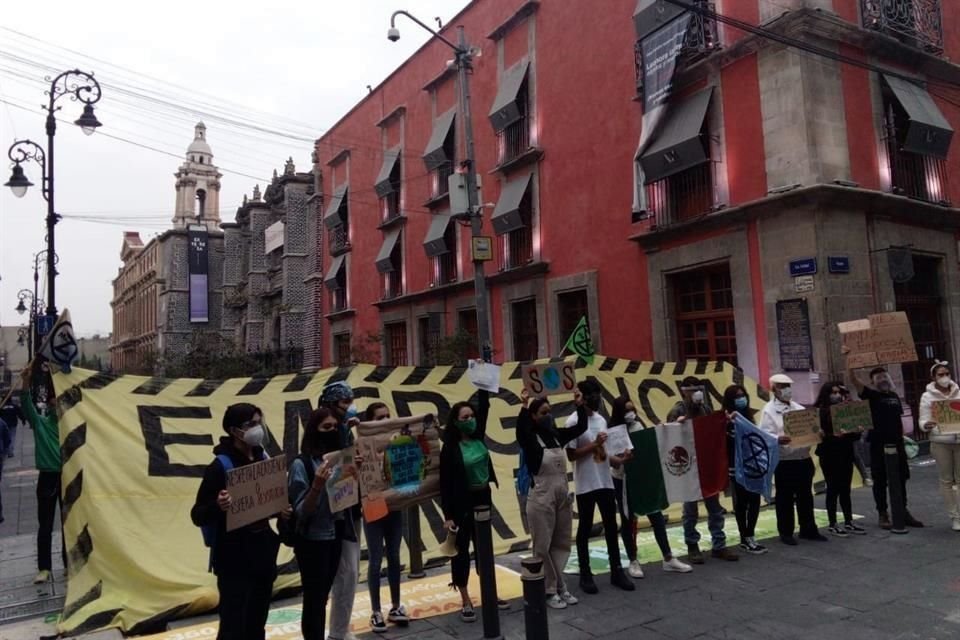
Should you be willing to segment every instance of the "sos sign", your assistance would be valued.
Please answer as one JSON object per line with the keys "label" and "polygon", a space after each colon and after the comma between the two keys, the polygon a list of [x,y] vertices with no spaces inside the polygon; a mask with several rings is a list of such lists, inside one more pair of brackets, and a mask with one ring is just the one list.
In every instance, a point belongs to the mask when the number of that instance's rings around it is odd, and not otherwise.
{"label": "sos sign", "polygon": [[532,397],[539,397],[573,392],[577,384],[574,363],[570,362],[523,365],[521,373],[524,386]]}

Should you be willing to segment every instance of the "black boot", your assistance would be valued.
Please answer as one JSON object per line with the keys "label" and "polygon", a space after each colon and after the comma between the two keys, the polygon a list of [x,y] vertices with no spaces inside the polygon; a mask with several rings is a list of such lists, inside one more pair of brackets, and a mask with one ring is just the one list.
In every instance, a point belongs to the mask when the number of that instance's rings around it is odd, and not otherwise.
{"label": "black boot", "polygon": [[635,586],[633,582],[626,574],[621,567],[611,567],[611,584],[625,591],[635,591]]}
{"label": "black boot", "polygon": [[582,573],[580,577],[580,588],[583,593],[591,595],[597,594],[599,590],[594,580],[592,575],[588,573],[584,574]]}

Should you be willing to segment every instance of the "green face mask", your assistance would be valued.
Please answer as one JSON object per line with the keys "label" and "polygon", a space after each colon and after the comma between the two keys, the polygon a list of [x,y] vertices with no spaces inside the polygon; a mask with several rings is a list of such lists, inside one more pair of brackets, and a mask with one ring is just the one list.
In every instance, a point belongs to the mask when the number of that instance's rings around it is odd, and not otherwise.
{"label": "green face mask", "polygon": [[470,436],[474,434],[477,426],[475,418],[471,418],[466,420],[459,420],[456,422],[456,426],[463,435]]}

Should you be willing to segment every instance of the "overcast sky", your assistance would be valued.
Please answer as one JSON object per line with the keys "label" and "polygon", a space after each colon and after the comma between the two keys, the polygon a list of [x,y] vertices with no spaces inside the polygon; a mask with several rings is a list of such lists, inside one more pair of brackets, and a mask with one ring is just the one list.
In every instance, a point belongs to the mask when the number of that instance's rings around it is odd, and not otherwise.
{"label": "overcast sky", "polygon": [[[311,141],[349,109],[429,37],[409,22],[401,25],[403,37],[398,44],[385,39],[391,12],[403,7],[432,25],[434,16],[449,20],[468,0],[374,0],[255,3],[171,0],[161,4],[108,1],[93,3],[55,1],[18,3],[16,12],[5,12],[0,23],[0,138],[4,160],[1,185],[10,177],[6,154],[14,139],[44,141],[44,78],[74,67],[94,72],[104,90],[95,112],[104,126],[89,139],[74,125],[60,122],[56,139],[56,205],[64,219],[57,227],[57,250],[60,260],[56,302],[59,309],[70,308],[77,334],[110,333],[112,325],[110,302],[124,230],[139,231],[145,241],[170,226],[174,211],[174,173],[181,163],[197,120],[204,119],[215,162],[222,172],[221,219],[232,221],[243,194],[264,183],[291,155],[300,171],[310,170]],[[0,190],[0,325],[18,325],[26,320],[14,313],[19,289],[32,287],[33,254],[45,248],[45,202],[40,194],[40,167],[32,162],[24,168],[36,187],[19,200],[6,187]],[[60,117],[71,122],[80,116],[82,108],[64,97]],[[113,136],[154,148],[149,150],[107,136]]]}

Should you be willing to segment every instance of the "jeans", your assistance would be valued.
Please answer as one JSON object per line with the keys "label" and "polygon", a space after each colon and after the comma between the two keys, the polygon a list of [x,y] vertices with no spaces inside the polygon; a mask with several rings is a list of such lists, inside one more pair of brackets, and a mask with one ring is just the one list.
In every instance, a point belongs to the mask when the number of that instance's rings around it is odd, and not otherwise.
{"label": "jeans", "polygon": [[[354,520],[353,525],[357,540],[343,540],[336,576],[333,582],[331,596],[330,630],[329,635],[334,640],[343,640],[349,631],[359,577],[360,546],[359,539],[360,524]],[[346,515],[349,519],[351,514],[347,511]],[[347,523],[348,529],[352,524]]]}
{"label": "jeans", "polygon": [[[55,521],[56,510],[59,504],[62,508],[61,499],[61,472],[54,472],[40,471],[38,478],[36,492],[38,504],[38,515],[39,529],[37,535],[37,547],[38,571],[52,571],[52,537]],[[65,546],[65,542],[62,535],[62,547],[61,551],[64,567],[68,566]]]}
{"label": "jeans", "polygon": [[[724,513],[719,494],[703,499],[708,515],[708,528],[711,535],[712,547],[715,551],[726,547],[726,536],[724,530]],[[683,514],[682,518],[684,533],[684,538],[687,545],[697,545],[701,539],[701,535],[697,529],[697,525],[699,517],[699,502],[685,502],[683,506]]]}
{"label": "jeans", "polygon": [[[885,456],[882,444],[876,445],[871,443],[870,451],[871,461],[871,470],[874,482],[873,491],[877,511],[883,513],[887,512],[888,508],[887,488],[888,482],[885,460]],[[909,477],[909,467],[902,439],[897,445],[898,463],[904,499],[904,507],[907,502],[907,495],[906,484]]]}
{"label": "jeans", "polygon": [[746,539],[755,537],[755,528],[758,520],[760,507],[761,498],[760,494],[754,493],[749,491],[733,479],[731,479],[731,484],[734,488],[733,496],[734,498],[734,509],[739,533],[742,541]]}
{"label": "jeans", "polygon": [[600,489],[576,496],[578,516],[578,524],[576,538],[580,576],[591,576],[589,549],[589,540],[593,522],[594,511],[598,506],[603,524],[610,566],[612,575],[622,570],[618,541],[617,510],[615,493],[614,489]]}
{"label": "jeans", "polygon": [[10,437],[10,446],[6,454],[6,457],[13,458],[15,454],[16,435],[17,433],[18,423],[15,419],[13,423],[8,425],[9,429]]}
{"label": "jeans", "polygon": [[338,539],[329,541],[300,540],[295,547],[295,554],[300,571],[303,590],[303,601],[301,625],[304,640],[324,640],[324,634],[326,618],[326,607],[340,561],[342,542]]}
{"label": "jeans", "polygon": [[958,508],[958,498],[957,491],[954,487],[960,480],[960,444],[952,444],[936,442],[930,442],[930,451],[937,463],[940,489],[948,515],[951,519],[960,519],[960,508]]}
{"label": "jeans", "polygon": [[837,504],[839,500],[845,523],[852,523],[851,486],[855,459],[853,443],[847,440],[832,438],[822,443],[819,448],[820,465],[826,482],[826,507],[830,525],[837,525]]}
{"label": "jeans", "polygon": [[368,554],[368,588],[373,612],[381,611],[380,589],[382,561],[384,553],[384,542],[386,545],[386,554],[388,569],[388,580],[393,608],[400,606],[400,588],[401,574],[400,551],[402,536],[403,514],[399,511],[391,511],[387,516],[371,523],[364,522],[363,526],[367,542]]}
{"label": "jeans", "polygon": [[794,507],[799,523],[800,536],[809,536],[818,533],[814,517],[812,485],[815,470],[813,461],[809,458],[798,460],[781,460],[775,471],[776,499],[775,503],[778,532],[781,537],[791,537],[794,533],[795,524]]}

